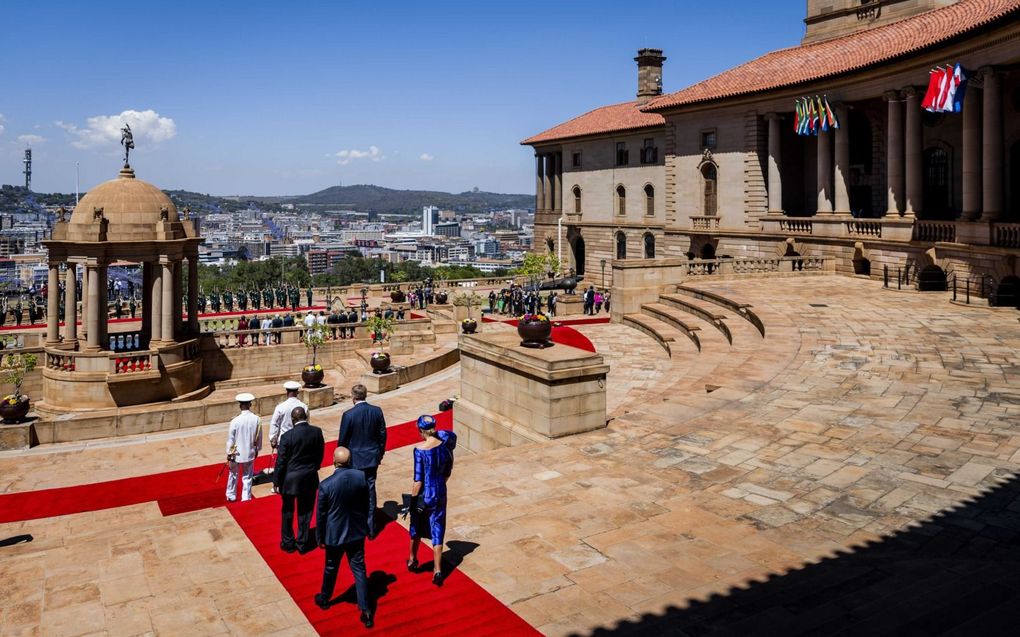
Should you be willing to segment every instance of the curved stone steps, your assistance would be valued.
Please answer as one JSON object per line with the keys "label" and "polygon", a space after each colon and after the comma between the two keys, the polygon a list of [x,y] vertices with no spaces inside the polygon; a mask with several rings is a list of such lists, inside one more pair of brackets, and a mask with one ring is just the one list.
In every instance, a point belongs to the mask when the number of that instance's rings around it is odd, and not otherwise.
{"label": "curved stone steps", "polygon": [[669,325],[691,340],[699,352],[702,351],[702,343],[699,336],[702,331],[701,327],[690,320],[690,316],[672,307],[659,303],[650,303],[641,305],[641,313]]}
{"label": "curved stone steps", "polygon": [[646,334],[655,340],[666,352],[672,358],[675,350],[679,352],[679,344],[690,341],[686,335],[676,328],[663,321],[646,314],[636,313],[623,316],[622,323]]}
{"label": "curved stone steps", "polygon": [[726,322],[726,315],[716,310],[720,309],[713,304],[682,294],[665,294],[659,296],[659,302],[696,316],[710,324],[722,333],[731,344],[734,340],[730,328]]}
{"label": "curved stone steps", "polygon": [[763,322],[753,310],[750,304],[736,302],[720,294],[686,285],[677,285],[677,294],[686,295],[696,299],[717,305],[730,311],[749,322],[757,329],[761,336],[765,337],[765,327]]}

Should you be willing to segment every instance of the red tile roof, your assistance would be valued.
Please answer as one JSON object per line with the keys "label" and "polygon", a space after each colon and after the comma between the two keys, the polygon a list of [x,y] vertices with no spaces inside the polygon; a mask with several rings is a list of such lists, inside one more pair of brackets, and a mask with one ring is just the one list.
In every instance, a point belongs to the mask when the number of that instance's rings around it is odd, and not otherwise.
{"label": "red tile roof", "polygon": [[833,76],[874,65],[930,47],[988,24],[1020,9],[1020,0],[961,0],[957,3],[883,26],[833,39],[775,51],[679,91],[656,98],[644,106],[645,111],[658,111],[673,107],[772,90]]}
{"label": "red tile roof", "polygon": [[623,103],[600,107],[520,142],[525,145],[529,145],[571,138],[664,125],[664,118],[656,113],[645,113],[638,109],[640,105],[636,100]]}

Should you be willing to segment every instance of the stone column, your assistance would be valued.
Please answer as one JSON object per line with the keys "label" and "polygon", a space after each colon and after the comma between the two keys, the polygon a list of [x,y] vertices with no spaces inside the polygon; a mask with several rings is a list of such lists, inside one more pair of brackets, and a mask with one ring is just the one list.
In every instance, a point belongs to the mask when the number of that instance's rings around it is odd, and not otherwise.
{"label": "stone column", "polygon": [[183,294],[183,261],[171,263],[173,275],[173,313],[174,335],[175,340],[181,340],[181,336],[183,331],[183,313],[184,309]]}
{"label": "stone column", "polygon": [[983,101],[982,154],[982,209],[981,221],[997,221],[1003,213],[1003,159],[1001,77],[992,67],[982,69],[984,90]]}
{"label": "stone column", "polygon": [[59,263],[53,262],[49,262],[47,289],[47,330],[46,345],[53,345],[59,342],[59,324],[60,320],[59,313],[59,283],[60,279],[59,274]]}
{"label": "stone column", "polygon": [[152,285],[149,293],[149,301],[147,310],[150,318],[150,325],[151,331],[150,342],[161,340],[162,334],[162,320],[163,314],[162,310],[163,286],[163,269],[159,263],[152,263],[151,268],[152,273],[151,278]]}
{"label": "stone column", "polygon": [[552,181],[553,163],[552,154],[546,154],[544,160],[543,186],[544,198],[544,204],[543,206],[545,211],[551,211],[553,207],[552,203],[553,197]]}
{"label": "stone column", "polygon": [[96,267],[91,265],[86,267],[88,280],[87,291],[88,305],[85,323],[87,329],[86,342],[88,350],[97,350],[101,349],[99,320],[100,322],[101,297],[100,288],[100,277]]}
{"label": "stone column", "polygon": [[961,220],[974,221],[980,216],[982,207],[982,156],[981,143],[982,93],[979,81],[970,81],[963,104],[962,123],[962,209]]}
{"label": "stone column", "polygon": [[543,154],[536,153],[535,157],[536,161],[536,213],[543,212],[545,197],[543,180],[544,170],[543,164],[544,158]]}
{"label": "stone column", "polygon": [[903,209],[904,198],[903,194],[904,186],[903,159],[904,150],[903,129],[903,108],[899,93],[895,91],[887,91],[883,96],[887,102],[887,203],[886,216],[899,216]]}
{"label": "stone column", "polygon": [[835,170],[833,190],[834,196],[834,212],[841,214],[850,214],[849,189],[849,168],[850,164],[849,151],[849,127],[848,108],[843,104],[837,104],[834,108],[837,121],[839,128],[834,130],[835,164]]}
{"label": "stone column", "polygon": [[553,209],[557,214],[562,214],[562,155],[559,151],[552,154],[553,162]]}
{"label": "stone column", "polygon": [[197,256],[188,256],[188,306],[187,310],[188,316],[188,326],[193,335],[199,333],[198,305],[198,260]]}
{"label": "stone column", "polygon": [[905,121],[905,186],[906,196],[904,212],[904,217],[914,217],[920,214],[923,208],[922,146],[923,148],[922,113],[920,105],[921,97],[920,93],[916,87],[911,86],[904,88],[906,114]]}
{"label": "stone column", "polygon": [[141,342],[147,344],[152,336],[152,327],[150,314],[152,282],[152,265],[146,261],[141,264],[142,269],[141,300]]}
{"label": "stone column", "polygon": [[64,333],[65,342],[74,345],[77,341],[77,305],[76,290],[77,286],[76,273],[76,264],[69,262],[66,264],[65,281],[65,313],[64,320],[65,324]]}
{"label": "stone column", "polygon": [[165,343],[172,343],[174,340],[174,323],[173,312],[175,304],[174,301],[174,279],[173,264],[169,262],[161,263],[161,276],[162,282],[161,289],[162,293],[161,312],[161,340]]}
{"label": "stone column", "polygon": [[832,184],[833,180],[832,161],[832,135],[831,131],[819,132],[816,138],[816,151],[817,155],[816,166],[817,204],[816,210],[817,214],[829,214],[833,213],[832,198]]}
{"label": "stone column", "polygon": [[768,121],[768,214],[775,215],[783,215],[782,196],[782,181],[780,165],[781,157],[781,117],[776,113],[769,113],[765,116]]}
{"label": "stone column", "polygon": [[84,264],[82,267],[81,296],[81,334],[83,338],[88,334],[88,325],[87,318],[89,305],[88,292],[89,287],[88,282],[89,269]]}
{"label": "stone column", "polygon": [[99,305],[97,312],[99,317],[97,338],[101,349],[108,347],[109,342],[108,338],[109,304],[108,271],[108,267],[104,265],[96,268],[95,274],[98,278],[99,300]]}

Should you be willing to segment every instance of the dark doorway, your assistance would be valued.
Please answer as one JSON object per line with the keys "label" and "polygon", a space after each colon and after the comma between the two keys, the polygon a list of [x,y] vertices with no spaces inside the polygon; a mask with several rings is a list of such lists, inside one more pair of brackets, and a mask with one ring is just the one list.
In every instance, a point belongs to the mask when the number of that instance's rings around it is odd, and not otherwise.
{"label": "dark doorway", "polygon": [[646,233],[644,236],[644,258],[649,259],[655,259],[655,239],[654,235],[650,233]]}
{"label": "dark doorway", "polygon": [[710,216],[715,216],[717,213],[717,170],[714,164],[708,163],[702,168],[703,182],[703,215]]}
{"label": "dark doorway", "polygon": [[947,278],[944,270],[936,265],[930,265],[923,268],[920,272],[917,279],[919,291],[945,291],[948,289]]}
{"label": "dark doorway", "polygon": [[851,110],[849,116],[849,157],[850,161],[848,194],[851,212],[855,217],[864,218],[878,217],[874,209],[872,180],[874,150],[872,129],[868,116],[859,110]]}
{"label": "dark doorway", "polygon": [[936,146],[925,149],[923,159],[923,196],[922,217],[928,219],[946,219],[951,218],[950,211],[951,207],[950,182],[950,166],[949,155],[946,149],[940,146]]}
{"label": "dark doorway", "polygon": [[572,240],[571,245],[573,255],[575,274],[578,275],[583,275],[585,272],[585,242],[582,236],[578,235]]}
{"label": "dark doorway", "polygon": [[1015,307],[1020,309],[1020,278],[1013,276],[1008,276],[1003,278],[997,287],[990,301],[990,305],[1000,307]]}
{"label": "dark doorway", "polygon": [[616,259],[622,260],[627,258],[627,254],[626,235],[622,232],[617,232],[616,237]]}
{"label": "dark doorway", "polygon": [[871,265],[870,260],[859,254],[854,256],[853,261],[853,269],[855,275],[866,275],[870,276],[871,272]]}
{"label": "dark doorway", "polygon": [[716,252],[713,244],[707,243],[701,248],[700,259],[712,259],[716,258]]}
{"label": "dark doorway", "polygon": [[1009,181],[1007,185],[1010,195],[1009,216],[1008,220],[1014,222],[1020,219],[1020,140],[1011,144],[1009,155]]}

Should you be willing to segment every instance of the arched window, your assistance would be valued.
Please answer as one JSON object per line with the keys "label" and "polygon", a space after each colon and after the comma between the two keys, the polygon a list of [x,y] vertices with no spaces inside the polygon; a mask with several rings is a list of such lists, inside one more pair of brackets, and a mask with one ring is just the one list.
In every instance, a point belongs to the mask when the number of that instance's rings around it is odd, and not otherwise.
{"label": "arched window", "polygon": [[654,197],[654,188],[650,183],[644,186],[644,191],[646,199],[646,209],[645,214],[650,216],[655,214]]}
{"label": "arched window", "polygon": [[572,190],[574,201],[574,214],[581,214],[581,190],[579,186],[574,186]]}
{"label": "arched window", "polygon": [[622,215],[626,215],[626,190],[622,184],[617,186],[616,190],[617,210],[617,214]]}
{"label": "arched window", "polygon": [[655,259],[655,236],[649,232],[644,234],[643,240],[644,250],[644,258],[649,259]]}
{"label": "arched window", "polygon": [[715,216],[717,213],[717,171],[716,166],[712,163],[707,163],[702,167],[703,185],[703,215],[708,216]]}
{"label": "arched window", "polygon": [[627,246],[626,245],[626,235],[621,231],[616,233],[616,259],[626,259]]}

